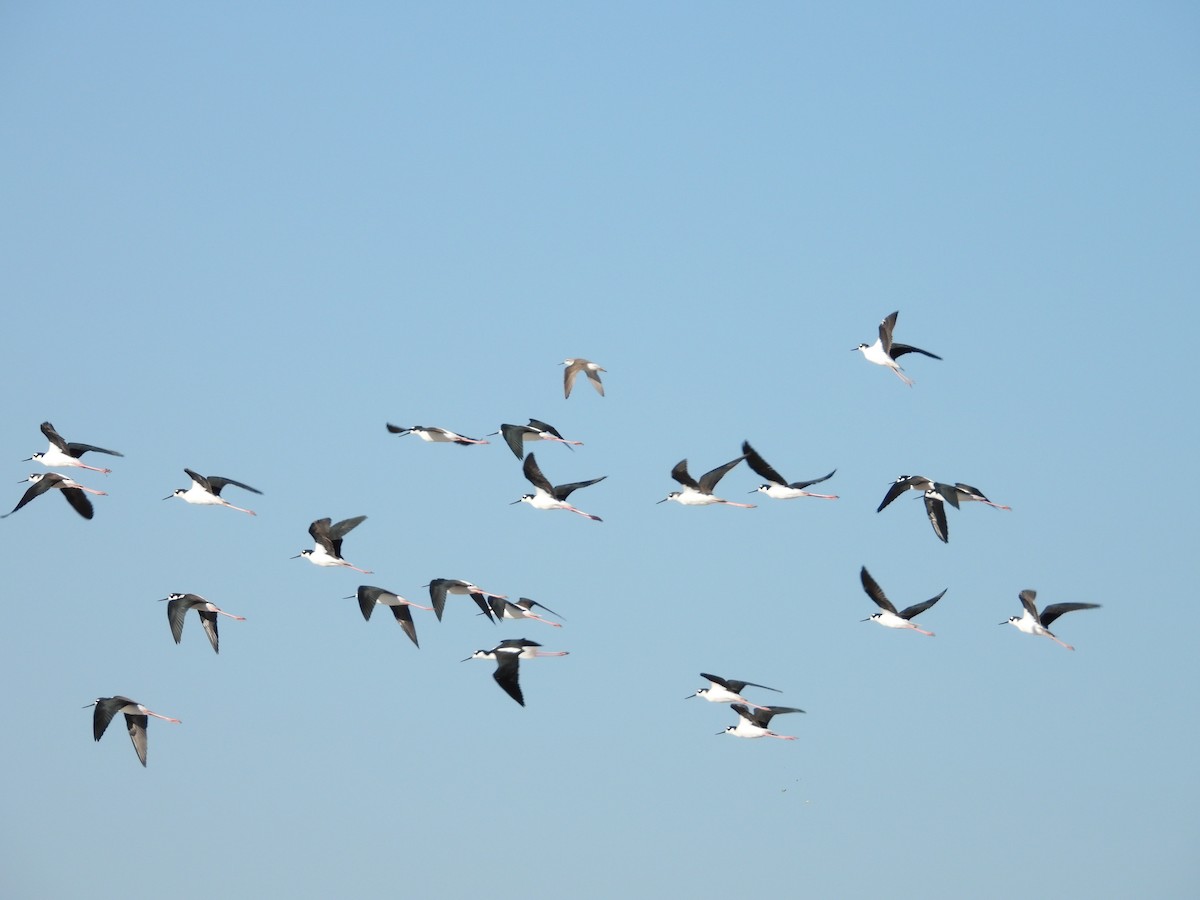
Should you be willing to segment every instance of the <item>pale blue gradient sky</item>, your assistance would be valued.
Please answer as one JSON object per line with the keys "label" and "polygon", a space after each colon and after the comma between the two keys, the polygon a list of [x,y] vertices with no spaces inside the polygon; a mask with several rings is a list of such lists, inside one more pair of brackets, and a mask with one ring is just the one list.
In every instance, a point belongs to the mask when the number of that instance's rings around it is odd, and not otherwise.
{"label": "pale blue gradient sky", "polygon": [[[79,476],[109,491],[89,523],[49,496],[0,523],[7,590],[0,672],[11,693],[0,767],[10,834],[0,847],[0,891],[7,897],[727,897],[747,893],[836,897],[1194,896],[1198,872],[1193,559],[1196,371],[1181,348],[1197,330],[1200,17],[1190,4],[725,4],[184,5],[66,3],[0,7],[0,256],[8,304],[2,441],[13,504],[47,418],[69,438],[124,450],[111,476]],[[534,416],[587,446],[535,448],[554,483],[609,476],[578,496],[604,523],[507,504],[528,488],[504,444],[459,449],[387,435],[383,422],[442,425],[476,436]],[[656,506],[682,456],[696,475],[735,456],[743,438],[794,480],[828,472],[839,501],[762,502],[756,510]],[[566,627],[489,625],[455,597],[442,624],[417,610],[418,651],[384,613],[365,624],[349,594],[364,580],[420,600],[431,577],[460,577],[558,609]],[[685,698],[703,670],[769,684],[808,713],[777,721],[797,742],[718,739],[732,712]],[[976,484],[1014,511],[951,510],[951,544],[936,542],[915,497],[873,513],[890,480],[910,471]],[[141,769],[119,725],[96,746],[84,702],[117,692],[184,720],[150,725],[149,769]],[[524,710],[492,684],[490,664],[458,661],[502,637],[528,637],[572,655],[523,665]],[[257,485],[257,518],[159,500],[186,482],[183,466]],[[375,576],[316,569],[296,559],[311,519],[362,515],[345,554]],[[1046,602],[1101,602],[1056,628],[1077,653],[999,626],[1026,587]],[[158,597],[195,591],[249,620],[222,623],[222,654],[212,654],[194,617],[175,647]],[[949,590],[922,619],[935,640],[859,622],[873,611],[857,580],[864,563],[900,606]],[[908,358],[914,389],[848,351],[899,308],[897,336],[945,359]],[[585,386],[564,402],[558,360],[585,355],[608,368],[603,400]],[[742,500],[758,479],[741,467],[721,482],[726,496]]]}

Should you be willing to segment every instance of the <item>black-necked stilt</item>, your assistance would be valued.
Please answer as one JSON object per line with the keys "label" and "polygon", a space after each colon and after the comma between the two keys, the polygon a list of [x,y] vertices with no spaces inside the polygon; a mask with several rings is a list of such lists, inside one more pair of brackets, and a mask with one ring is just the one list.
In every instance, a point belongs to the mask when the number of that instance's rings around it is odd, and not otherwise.
{"label": "black-necked stilt", "polygon": [[65,476],[52,472],[50,473],[32,473],[20,483],[32,482],[32,486],[28,489],[14,508],[0,518],[8,517],[40,495],[52,489],[59,489],[67,501],[77,513],[86,519],[92,519],[94,514],[93,506],[84,493],[106,496],[106,492],[86,487]]}
{"label": "black-necked stilt", "polygon": [[175,642],[180,643],[187,612],[192,609],[197,610],[205,631],[215,652],[219,653],[218,616],[223,615],[237,621],[245,621],[245,617],[234,615],[224,611],[201,596],[190,593],[172,593],[166,598],[161,598],[167,602],[167,615]]}
{"label": "black-necked stilt", "polygon": [[252,510],[235,506],[220,496],[221,491],[229,484],[261,495],[261,491],[238,481],[218,476],[203,476],[185,467],[185,472],[193,482],[189,488],[176,490],[163,500],[177,497],[190,504],[221,506],[244,512],[253,516],[257,514]]}
{"label": "black-necked stilt", "polygon": [[480,609],[482,613],[494,622],[491,610],[488,605],[488,598],[507,599],[505,595],[501,595],[488,592],[470,582],[457,579],[435,578],[427,585],[435,614],[440,622],[442,618],[448,594],[469,595]]}
{"label": "black-necked stilt", "polygon": [[940,356],[910,345],[893,342],[892,335],[898,315],[897,310],[884,319],[879,326],[879,337],[873,345],[862,343],[852,349],[860,351],[869,362],[888,367],[907,385],[911,387],[914,382],[904,374],[896,359],[906,353],[917,353],[940,360]]}
{"label": "black-necked stilt", "polygon": [[112,469],[89,466],[80,461],[80,457],[86,452],[94,452],[123,457],[122,453],[89,444],[65,441],[48,420],[41,424],[40,429],[49,441],[48,450],[42,453],[35,453],[25,461],[37,461],[48,468],[76,467],[87,469],[109,475]]}
{"label": "black-necked stilt", "polygon": [[498,665],[492,677],[508,695],[521,705],[525,705],[518,679],[519,660],[523,658],[551,657],[568,655],[568,651],[541,651],[539,643],[526,639],[511,639],[502,642],[490,650],[477,650],[469,657],[463,660],[481,659],[494,660]]}
{"label": "black-necked stilt", "polygon": [[959,502],[972,501],[981,502],[998,509],[1003,510],[1012,511],[1010,506],[998,504],[991,501],[978,489],[969,485],[960,482],[954,485]]}
{"label": "black-necked stilt", "polygon": [[413,643],[419,647],[415,627],[408,606],[414,606],[422,610],[433,611],[433,607],[414,603],[395,593],[379,587],[363,585],[357,589],[357,598],[364,620],[369,621],[376,605],[382,605],[390,608],[396,620]]}
{"label": "black-necked stilt", "polygon": [[460,445],[485,444],[490,443],[485,439],[476,439],[467,437],[444,428],[423,426],[401,427],[386,422],[388,432],[402,435],[412,433],[427,442],[448,442]]}
{"label": "black-necked stilt", "polygon": [[758,454],[746,440],[741,446],[748,465],[753,471],[768,482],[759,486],[754,492],[762,492],[775,499],[792,499],[802,497],[809,497],[834,500],[838,499],[837,495],[830,495],[807,492],[804,488],[827,480],[835,474],[836,469],[822,477],[806,481],[789,483]]}
{"label": "black-necked stilt", "polygon": [[545,606],[528,598],[520,598],[514,602],[501,598],[493,597],[488,600],[491,609],[497,620],[508,619],[532,619],[556,627],[563,627],[560,623],[551,621],[532,612],[535,606],[561,618],[559,614]]}
{"label": "black-necked stilt", "polygon": [[796,736],[786,736],[775,733],[768,729],[769,722],[775,715],[790,713],[805,713],[803,709],[778,706],[770,706],[751,709],[739,704],[731,704],[730,708],[740,716],[736,726],[730,726],[718,734],[725,734],[748,739],[771,737],[786,740],[797,740]]}
{"label": "black-necked stilt", "polygon": [[522,495],[517,501],[512,501],[511,505],[524,502],[539,510],[567,510],[595,521],[603,521],[600,517],[585,512],[566,502],[566,498],[574,491],[597,483],[605,479],[605,476],[581,482],[553,486],[541,471],[536,462],[535,455],[531,452],[524,458],[523,471],[526,478],[535,488],[535,493]]}
{"label": "black-necked stilt", "polygon": [[671,471],[671,477],[683,487],[682,491],[671,492],[658,503],[671,500],[686,506],[699,506],[715,504],[723,504],[746,508],[754,508],[754,504],[746,504],[722,499],[713,495],[712,491],[724,475],[744,459],[744,455],[704,473],[698,481],[688,474],[686,457],[675,465]]}
{"label": "black-necked stilt", "polygon": [[898,612],[876,581],[872,577],[863,565],[860,574],[863,589],[881,611],[861,621],[875,621],[884,627],[896,629],[910,629],[929,636],[934,636],[934,632],[926,631],[910,621],[917,615],[928,609],[938,602],[946,592],[947,588],[934,597],[921,603],[906,608]]}
{"label": "black-necked stilt", "polygon": [[1074,650],[1075,648],[1056,637],[1049,629],[1049,625],[1065,613],[1078,610],[1099,608],[1099,604],[1089,603],[1061,603],[1048,606],[1039,613],[1035,603],[1036,591],[1027,589],[1020,592],[1019,597],[1024,609],[1021,617],[1012,616],[1000,624],[1011,624],[1023,633],[1048,637],[1069,650]]}
{"label": "black-necked stilt", "polygon": [[584,373],[599,394],[604,397],[604,388],[598,373],[607,371],[595,363],[583,358],[568,358],[563,361],[562,365],[566,366],[564,373],[564,397],[569,398],[576,378],[580,372]]}
{"label": "black-necked stilt", "polygon": [[518,459],[523,459],[525,453],[524,446],[526,442],[543,440],[561,442],[570,449],[574,446],[582,445],[582,442],[564,439],[558,430],[547,423],[531,418],[528,425],[501,424],[500,431],[492,434],[501,434],[509,447]]}
{"label": "black-necked stilt", "polygon": [[958,508],[961,495],[960,489],[956,486],[932,481],[924,476],[918,475],[912,476],[902,475],[895,480],[877,508],[877,512],[881,511],[907,490],[919,490],[923,492],[924,502],[927,515],[936,536],[945,543],[948,543],[948,526],[944,506],[945,501]]}
{"label": "black-necked stilt", "polygon": [[686,698],[699,697],[710,702],[725,702],[738,701],[747,706],[757,709],[764,710],[769,708],[752,702],[743,697],[741,693],[745,688],[751,686],[779,692],[779,690],[767,686],[746,681],[727,679],[707,673],[700,673],[700,677],[708,680],[711,686],[707,688],[702,688]]}
{"label": "black-necked stilt", "polygon": [[116,713],[124,713],[128,731],[141,764],[146,767],[147,759],[147,733],[148,717],[152,716],[179,725],[181,720],[157,713],[129,698],[118,695],[113,697],[99,698],[87,706],[94,706],[93,728],[94,738],[98,743]]}
{"label": "black-necked stilt", "polygon": [[363,514],[331,525],[331,519],[327,517],[316,520],[310,525],[308,532],[315,542],[314,549],[302,551],[292,558],[305,558],[314,565],[326,567],[346,567],[363,574],[373,574],[373,572],[356,567],[344,559],[341,554],[341,548],[345,535],[368,518]]}

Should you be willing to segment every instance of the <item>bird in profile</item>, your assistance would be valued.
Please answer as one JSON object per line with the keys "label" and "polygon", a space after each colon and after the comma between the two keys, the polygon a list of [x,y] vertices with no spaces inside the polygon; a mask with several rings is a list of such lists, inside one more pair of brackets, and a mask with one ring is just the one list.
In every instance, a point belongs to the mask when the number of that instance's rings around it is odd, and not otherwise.
{"label": "bird in profile", "polygon": [[465,446],[475,444],[488,444],[487,439],[480,439],[470,438],[444,428],[429,426],[400,427],[386,422],[388,432],[401,435],[414,434],[426,442],[447,442]]}
{"label": "bird in profile", "polygon": [[237,507],[220,496],[221,492],[226,486],[231,485],[261,495],[262,491],[235,480],[218,476],[203,476],[185,467],[185,472],[193,482],[188,489],[177,489],[170,495],[162,499],[179,498],[190,504],[201,505],[223,506],[255,516],[255,512],[246,508]]}
{"label": "bird in profile", "polygon": [[896,629],[910,629],[928,636],[934,636],[934,633],[921,628],[911,621],[917,615],[927,610],[939,601],[946,592],[946,589],[934,597],[921,603],[913,605],[897,612],[896,608],[886,596],[878,584],[863,565],[860,574],[861,581],[864,590],[876,605],[880,608],[879,612],[861,621],[875,621],[884,627]]}
{"label": "bird in profile", "polygon": [[671,471],[671,477],[684,488],[680,491],[674,491],[658,502],[674,501],[686,506],[699,506],[715,504],[723,504],[745,508],[754,508],[754,504],[740,503],[719,498],[714,495],[713,491],[720,479],[744,459],[744,455],[707,472],[697,481],[688,474],[686,458],[677,463]]}
{"label": "bird in profile", "polygon": [[943,496],[953,493],[955,499],[954,504],[973,501],[982,502],[1000,510],[1011,510],[1011,507],[994,503],[988,498],[978,488],[959,482],[952,485],[935,482],[925,476],[917,475],[901,475],[895,479],[877,508],[877,512],[881,511],[907,490],[917,490],[926,491],[933,486]]}
{"label": "bird in profile", "polygon": [[567,510],[595,521],[603,521],[600,517],[583,511],[567,502],[567,497],[576,490],[598,483],[606,478],[605,476],[581,482],[553,486],[540,470],[533,453],[529,453],[524,459],[523,470],[525,476],[535,489],[534,493],[522,495],[519,499],[509,504],[527,503],[536,509],[545,510]]}
{"label": "bird in profile", "polygon": [[545,422],[531,418],[528,425],[502,424],[499,432],[492,433],[492,435],[501,434],[509,447],[518,459],[523,459],[525,452],[524,446],[526,442],[546,440],[558,442],[570,449],[574,446],[581,446],[583,442],[564,439],[557,429]]}
{"label": "bird in profile", "polygon": [[1023,633],[1047,637],[1069,650],[1074,650],[1074,647],[1062,641],[1049,630],[1049,626],[1058,618],[1065,613],[1079,610],[1099,608],[1099,604],[1073,602],[1053,604],[1039,612],[1035,603],[1036,591],[1027,589],[1020,592],[1019,597],[1024,609],[1021,617],[1013,616],[999,624],[1011,624]]}
{"label": "bird in profile", "polygon": [[935,534],[943,543],[948,543],[948,525],[944,504],[947,502],[957,509],[962,493],[957,486],[933,481],[922,475],[902,475],[895,480],[877,508],[877,512],[881,511],[907,490],[922,490],[927,517]]}
{"label": "bird in profile", "polygon": [[510,619],[530,619],[542,622],[556,628],[562,628],[561,623],[555,622],[534,613],[533,609],[538,608],[561,618],[559,614],[545,606],[528,598],[519,598],[516,602],[492,596],[488,601],[491,610],[497,620]]}
{"label": "bird in profile", "polygon": [[685,698],[699,697],[710,702],[721,702],[728,703],[732,701],[737,701],[748,707],[766,711],[769,707],[758,705],[744,698],[740,693],[747,687],[756,687],[777,692],[780,690],[763,685],[741,680],[726,679],[707,673],[700,673],[700,677],[710,681],[710,688],[702,688]]}
{"label": "bird in profile", "polygon": [[874,344],[861,343],[853,349],[860,351],[869,362],[888,367],[907,385],[911,387],[914,382],[906,375],[896,361],[898,357],[910,353],[918,353],[938,360],[942,358],[930,352],[910,345],[893,342],[892,335],[898,316],[897,310],[886,317],[879,325],[879,336]]}
{"label": "bird in profile", "polygon": [[742,450],[748,466],[767,482],[750,493],[761,492],[775,499],[793,499],[801,497],[809,497],[833,500],[838,499],[837,495],[831,495],[807,492],[804,488],[826,481],[835,474],[836,469],[822,477],[806,481],[789,483],[774,469],[761,456],[747,441],[743,441]]}
{"label": "bird in profile", "polygon": [[89,444],[65,441],[48,420],[41,424],[40,429],[49,442],[47,452],[35,453],[24,461],[37,461],[48,468],[76,467],[90,470],[109,475],[112,469],[89,466],[82,462],[80,457],[87,452],[101,453],[118,457],[123,457],[122,453]]}
{"label": "bird in profile", "polygon": [[316,520],[310,525],[308,532],[315,542],[314,549],[302,551],[292,558],[304,558],[314,565],[325,567],[333,567],[337,566],[349,568],[362,574],[373,574],[372,572],[353,565],[342,557],[341,549],[344,537],[368,517],[362,515],[331,524],[331,519],[327,517]]}
{"label": "bird in profile", "polygon": [[147,763],[147,733],[148,717],[152,716],[179,725],[181,720],[160,714],[124,696],[117,695],[111,697],[99,698],[87,706],[94,706],[93,727],[94,738],[98,743],[114,716],[118,713],[124,714],[129,734],[140,762],[145,767]]}
{"label": "bird in profile", "polygon": [[419,643],[409,606],[432,612],[435,608],[414,603],[395,593],[379,587],[363,585],[357,589],[357,594],[346,598],[347,600],[356,595],[364,620],[369,621],[372,613],[378,604],[390,608],[397,622],[413,643],[419,647]]}
{"label": "bird in profile", "polygon": [[564,374],[564,397],[569,398],[576,378],[582,372],[586,375],[592,385],[600,395],[604,396],[604,388],[598,373],[607,371],[596,363],[582,358],[566,358],[561,365],[565,365]]}
{"label": "bird in profile", "polygon": [[539,643],[526,639],[511,639],[502,642],[490,650],[477,650],[469,657],[463,660],[480,659],[494,660],[497,665],[492,677],[502,689],[513,699],[521,705],[525,705],[522,691],[519,682],[519,660],[543,657],[566,656],[568,651],[542,651]]}
{"label": "bird in profile", "polygon": [[222,615],[238,621],[245,621],[245,617],[226,612],[201,596],[190,593],[172,593],[159,602],[167,601],[167,616],[176,645],[181,642],[183,628],[188,611],[193,609],[197,611],[214,652],[219,653],[218,617]]}
{"label": "bird in profile", "polygon": [[457,579],[435,578],[427,585],[435,614],[440,622],[442,618],[448,594],[469,595],[479,608],[482,613],[494,622],[491,609],[488,604],[488,598],[506,599],[506,595],[500,595],[488,592],[470,582]]}
{"label": "bird in profile", "polygon": [[32,482],[32,486],[28,488],[20,500],[11,511],[0,518],[8,517],[41,495],[53,489],[58,489],[74,510],[85,519],[93,519],[94,510],[85,493],[106,496],[106,492],[86,487],[65,476],[52,472],[50,473],[32,473],[20,483]]}
{"label": "bird in profile", "polygon": [[769,737],[785,740],[797,740],[797,737],[781,735],[769,730],[769,723],[775,715],[791,713],[805,713],[803,709],[778,706],[770,706],[751,709],[739,704],[731,704],[731,709],[739,715],[739,722],[734,726],[730,726],[718,733],[749,739]]}

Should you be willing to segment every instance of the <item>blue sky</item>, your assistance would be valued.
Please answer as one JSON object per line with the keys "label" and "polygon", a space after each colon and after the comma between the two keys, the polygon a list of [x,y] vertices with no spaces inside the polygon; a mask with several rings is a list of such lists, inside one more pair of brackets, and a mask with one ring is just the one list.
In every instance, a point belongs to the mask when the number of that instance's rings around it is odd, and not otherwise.
{"label": "blue sky", "polygon": [[[47,418],[68,438],[123,450],[111,474],[78,477],[108,491],[88,523],[51,495],[1,522],[7,591],[0,673],[12,691],[0,786],[17,829],[0,848],[0,884],[6,897],[415,896],[734,896],[747,890],[835,897],[1193,896],[1197,885],[1196,657],[1191,645],[1195,370],[1185,352],[1197,328],[1198,15],[1189,4],[893,4],[264,5],[9,4],[0,9],[0,251],[8,300],[3,441],[14,504]],[[482,433],[540,417],[585,447],[534,446],[553,483],[608,477],[576,496],[603,524],[509,503],[529,488],[508,448],[429,445],[385,433],[385,421]],[[825,474],[840,501],[762,501],[755,510],[658,506],[680,457],[698,474],[736,456],[744,438],[792,480]],[[369,582],[421,601],[432,577],[461,578],[559,610],[566,627],[490,625],[453,597],[443,623],[417,610],[418,651],[384,612],[364,624],[350,593]],[[776,720],[797,742],[716,738],[734,714],[692,699],[700,670],[772,685],[805,713]],[[1012,513],[972,504],[951,513],[949,545],[934,539],[915,496],[873,512],[894,476],[912,472],[978,485]],[[150,724],[148,769],[140,767],[119,725],[97,746],[85,702],[119,692],[184,721]],[[492,684],[490,663],[459,661],[505,637],[528,637],[571,656],[522,664],[523,710]],[[187,483],[184,466],[256,485],[256,518],[159,499]],[[317,569],[297,559],[313,518],[365,516],[345,555],[376,575]],[[1100,602],[1055,627],[1076,653],[1002,627],[1026,587],[1044,602]],[[949,590],[921,619],[935,639],[860,623],[873,609],[857,580],[863,564],[900,606]],[[194,616],[176,647],[159,597],[193,591],[248,620],[222,623],[222,654],[213,655]],[[914,389],[850,351],[896,308],[897,337],[945,357],[905,359]],[[606,398],[581,385],[564,401],[558,362],[574,355],[605,365]],[[720,486],[739,501],[759,480],[740,466]]]}

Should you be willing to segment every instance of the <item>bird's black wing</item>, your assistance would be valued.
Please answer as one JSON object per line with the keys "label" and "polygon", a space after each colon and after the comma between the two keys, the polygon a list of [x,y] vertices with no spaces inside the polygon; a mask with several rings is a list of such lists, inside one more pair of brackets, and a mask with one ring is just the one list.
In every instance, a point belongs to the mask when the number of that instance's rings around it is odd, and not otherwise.
{"label": "bird's black wing", "polygon": [[555,427],[545,422],[531,418],[529,421],[529,425],[536,429],[546,432],[562,440],[562,436]]}
{"label": "bird's black wing", "polygon": [[190,469],[186,468],[184,470],[191,480],[200,486],[205,491],[213,492],[210,483],[206,477]]}
{"label": "bird's black wing", "polygon": [[536,462],[535,453],[529,453],[525,458],[523,465],[523,472],[528,481],[537,488],[552,496],[554,495],[554,487],[544,475]]}
{"label": "bird's black wing", "polygon": [[917,353],[939,360],[943,358],[926,350],[902,343],[892,343],[889,355],[894,360],[903,355],[910,353]]}
{"label": "bird's black wing", "polygon": [[85,492],[78,488],[64,488],[61,492],[66,500],[76,512],[84,518],[90,520],[94,517],[94,511],[93,506]]}
{"label": "bird's black wing", "polygon": [[75,442],[71,442],[67,444],[64,452],[73,457],[78,458],[87,452],[96,452],[111,455],[118,457],[123,457],[122,453],[115,451],[84,443]]}
{"label": "bird's black wing", "polygon": [[428,586],[431,600],[437,618],[440,622],[443,616],[448,590],[449,583],[447,579],[438,578],[431,581]]}
{"label": "bird's black wing", "polygon": [[1026,589],[1019,592],[1019,598],[1025,610],[1032,616],[1035,621],[1040,621],[1039,613],[1036,604],[1036,591],[1031,589]]}
{"label": "bird's black wing", "polygon": [[208,476],[207,480],[213,494],[219,496],[222,489],[228,485],[233,485],[251,492],[261,495],[261,491],[241,482],[228,478],[217,476]]}
{"label": "bird's black wing", "polygon": [[927,514],[934,532],[941,541],[948,544],[948,525],[946,517],[944,503],[940,500],[934,497],[933,498],[927,490],[924,499]]}
{"label": "bird's black wing", "polygon": [[515,653],[507,653],[498,655],[497,662],[497,667],[492,677],[506,693],[521,705],[525,705],[523,694],[518,681],[519,673],[519,656]]}
{"label": "bird's black wing", "polygon": [[[14,513],[40,495],[50,489],[55,482],[50,476],[45,476],[38,481],[33,483],[27,490],[15,507],[9,513],[3,515],[6,517]],[[85,518],[90,518],[90,515],[85,515]]]}
{"label": "bird's black wing", "polygon": [[801,490],[809,486],[823,482],[829,479],[835,474],[837,470],[833,470],[825,476],[810,480],[791,483],[787,485],[790,488]]}
{"label": "bird's black wing", "polygon": [[167,607],[167,616],[175,643],[180,644],[187,613],[193,606],[189,598],[186,596],[168,600]]}
{"label": "bird's black wing", "polygon": [[759,453],[752,448],[748,441],[743,441],[742,447],[743,455],[748,465],[754,472],[772,484],[786,485],[785,479],[764,460]]}
{"label": "bird's black wing", "polygon": [[939,601],[946,592],[945,588],[941,593],[930,599],[921,603],[915,604],[902,610],[898,615],[905,620],[910,620],[931,607]]}
{"label": "bird's black wing", "polygon": [[395,619],[414,644],[419,648],[419,643],[417,637],[415,628],[410,611],[407,605],[403,604],[391,607]]}
{"label": "bird's black wing", "polygon": [[551,493],[557,500],[564,501],[575,490],[595,484],[605,479],[607,476],[600,477],[586,481],[554,486]]}
{"label": "bird's black wing", "polygon": [[877,513],[881,511],[889,505],[898,497],[906,491],[913,488],[915,483],[920,480],[924,480],[922,476],[903,476],[895,480],[888,490],[883,499],[877,508]]}
{"label": "bird's black wing", "polygon": [[863,566],[860,572],[860,579],[864,590],[876,605],[880,608],[889,612],[896,613],[896,608],[886,596],[881,588],[869,573],[867,569]]}
{"label": "bird's black wing", "polygon": [[705,473],[699,480],[699,488],[702,493],[711,493],[722,478],[733,468],[745,459],[745,455],[739,457],[727,463],[717,467]]}
{"label": "bird's black wing", "polygon": [[337,552],[333,541],[330,536],[331,519],[328,517],[312,521],[309,527],[308,532],[315,542],[321,546],[332,555],[337,556]]}
{"label": "bird's black wing", "polygon": [[212,611],[199,608],[198,613],[205,631],[215,652],[219,653],[218,614]]}
{"label": "bird's black wing", "polygon": [[413,429],[404,427],[397,426],[390,423],[386,423],[387,431],[390,433],[403,435],[408,433]]}
{"label": "bird's black wing", "polygon": [[130,737],[141,764],[146,767],[147,761],[147,737],[148,715],[124,713]]}
{"label": "bird's black wing", "polygon": [[898,318],[898,311],[895,311],[889,315],[880,323],[878,331],[882,349],[887,356],[891,357],[893,348],[892,337],[893,331]]}
{"label": "bird's black wing", "polygon": [[683,486],[698,489],[699,485],[690,475],[687,470],[687,459],[685,458],[675,465],[671,471],[671,478]]}
{"label": "bird's black wing", "polygon": [[1065,613],[1078,610],[1099,608],[1099,604],[1087,603],[1060,603],[1048,606],[1042,611],[1040,621],[1043,626],[1048,628],[1052,622]]}
{"label": "bird's black wing", "polygon": [[745,687],[752,686],[777,692],[782,691],[763,685],[746,681],[736,680],[726,680],[725,685],[729,689],[736,693],[740,693]]}
{"label": "bird's black wing", "polygon": [[105,698],[100,698],[96,701],[93,719],[94,740],[99,741],[113,718],[122,707],[133,702],[127,698],[120,696]]}
{"label": "bird's black wing", "polygon": [[49,442],[63,452],[69,454],[68,444],[55,429],[49,421],[46,421],[41,424],[40,429]]}
{"label": "bird's black wing", "polygon": [[481,612],[494,624],[496,620],[488,603],[488,599],[483,593],[477,592],[471,592],[470,596],[479,608]]}
{"label": "bird's black wing", "polygon": [[506,443],[518,459],[523,459],[524,455],[524,436],[529,430],[526,426],[522,426],[509,424],[501,424],[501,433]]}

